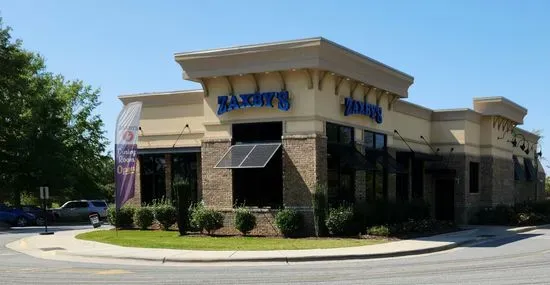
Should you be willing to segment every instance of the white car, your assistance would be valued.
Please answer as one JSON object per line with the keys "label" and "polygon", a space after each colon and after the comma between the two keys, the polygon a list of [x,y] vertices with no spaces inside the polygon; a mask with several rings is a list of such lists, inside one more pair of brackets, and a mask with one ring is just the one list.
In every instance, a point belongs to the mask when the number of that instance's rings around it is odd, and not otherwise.
{"label": "white car", "polygon": [[97,214],[101,220],[107,217],[107,210],[108,206],[105,200],[75,200],[73,201],[69,201],[64,204],[59,208],[52,210],[56,219],[67,220],[83,220],[88,219],[90,214]]}

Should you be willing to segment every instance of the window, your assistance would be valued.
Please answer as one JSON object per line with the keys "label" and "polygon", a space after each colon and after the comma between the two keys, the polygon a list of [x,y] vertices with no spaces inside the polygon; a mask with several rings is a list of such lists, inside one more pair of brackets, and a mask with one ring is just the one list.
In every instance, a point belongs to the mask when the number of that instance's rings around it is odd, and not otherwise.
{"label": "window", "polygon": [[[354,144],[354,128],[330,123],[326,123],[326,128],[327,138],[329,145],[327,152],[328,157],[327,161],[328,165],[328,200],[330,205],[336,206],[339,204],[346,202],[354,202],[355,198],[355,169],[350,161],[343,161],[350,158],[349,153],[344,153],[340,151],[342,145],[350,148],[349,151],[356,151]],[[345,162],[349,162],[351,164],[346,164]]]}
{"label": "window", "polygon": [[189,201],[194,202],[198,202],[197,179],[197,156],[200,160],[200,153],[179,153],[172,155],[172,189],[173,193],[172,197],[175,197],[174,192],[179,194],[183,194],[185,193],[189,195],[189,197],[184,197]]}
{"label": "window", "polygon": [[470,177],[469,179],[470,193],[479,193],[479,163],[477,162],[470,162]]}
{"label": "window", "polygon": [[102,201],[94,201],[92,202],[93,206],[98,207],[107,207],[106,203]]}
{"label": "window", "polygon": [[283,187],[282,174],[282,147],[276,146],[281,144],[282,130],[282,122],[268,122],[260,123],[233,124],[232,128],[233,134],[233,142],[237,149],[241,149],[247,145],[254,144],[261,144],[248,151],[248,158],[255,161],[243,160],[238,165],[245,166],[259,166],[256,168],[236,168],[232,169],[233,181],[233,204],[238,206],[242,205],[251,206],[276,208],[282,205]]}
{"label": "window", "polygon": [[411,176],[412,182],[412,199],[418,199],[423,198],[424,182],[424,161],[414,159],[412,162],[412,178]]}
{"label": "window", "polygon": [[524,158],[525,173],[525,177],[526,181],[531,181],[535,179],[536,175],[533,165],[532,160],[527,158]]}
{"label": "window", "polygon": [[165,154],[145,154],[139,156],[140,162],[141,186],[141,202],[149,204],[154,200],[161,199],[166,196],[166,188],[165,171],[166,165]]}
{"label": "window", "polygon": [[[385,168],[381,170],[376,170],[368,171],[366,175],[366,196],[368,200],[383,200],[387,198],[387,178],[388,170]],[[369,131],[364,131],[364,142],[365,152],[366,156],[373,155],[373,152],[382,150],[386,150],[386,135]]]}
{"label": "window", "polygon": [[525,175],[523,168],[518,159],[514,154],[513,158],[514,168],[514,180],[516,181],[520,181],[524,179]]}

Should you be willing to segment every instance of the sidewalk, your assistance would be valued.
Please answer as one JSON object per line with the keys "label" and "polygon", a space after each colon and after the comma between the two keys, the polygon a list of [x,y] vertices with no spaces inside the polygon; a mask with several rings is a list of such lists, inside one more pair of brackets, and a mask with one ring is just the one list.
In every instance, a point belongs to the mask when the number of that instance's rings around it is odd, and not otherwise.
{"label": "sidewalk", "polygon": [[70,257],[90,260],[97,259],[145,261],[156,262],[197,263],[246,262],[295,262],[381,258],[431,253],[446,250],[492,237],[499,236],[512,235],[536,229],[538,227],[527,227],[517,228],[484,226],[467,229],[463,231],[423,238],[390,242],[382,244],[354,247],[327,249],[297,250],[251,251],[212,251],[161,249],[132,248],[76,239],[75,235],[93,230],[94,229],[57,232],[53,235],[42,236],[38,235],[25,238],[6,245],[10,249],[40,258],[64,260],[70,260]]}

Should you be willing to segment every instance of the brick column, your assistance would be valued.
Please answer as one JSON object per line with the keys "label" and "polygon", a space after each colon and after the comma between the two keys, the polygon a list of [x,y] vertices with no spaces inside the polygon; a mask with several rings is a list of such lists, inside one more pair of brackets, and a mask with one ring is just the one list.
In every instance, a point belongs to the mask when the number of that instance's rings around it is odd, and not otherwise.
{"label": "brick column", "polygon": [[165,196],[168,201],[170,201],[172,196],[172,155],[170,154],[165,154]]}
{"label": "brick column", "polygon": [[233,205],[232,170],[230,169],[215,169],[214,167],[226,152],[231,145],[231,139],[203,139],[201,147],[201,161],[202,199],[207,207],[210,207],[218,209],[231,209]]}
{"label": "brick column", "polygon": [[316,134],[308,135],[295,135],[283,136],[283,202],[285,207],[292,208],[301,211],[304,215],[304,219],[305,225],[304,234],[309,235],[314,233],[313,207],[312,194],[316,189],[316,184],[327,185],[327,140],[325,136]]}

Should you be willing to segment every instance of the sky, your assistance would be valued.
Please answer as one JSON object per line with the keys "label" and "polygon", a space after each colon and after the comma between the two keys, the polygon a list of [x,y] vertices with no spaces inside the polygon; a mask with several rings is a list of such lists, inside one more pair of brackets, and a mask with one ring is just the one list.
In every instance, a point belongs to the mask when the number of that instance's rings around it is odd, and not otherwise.
{"label": "sky", "polygon": [[68,79],[79,79],[101,90],[99,113],[103,118],[112,147],[116,118],[122,106],[117,97],[122,94],[201,88],[198,84],[183,80],[181,69],[174,59],[174,53],[197,50],[321,36],[375,59],[413,76],[414,83],[409,90],[409,101],[432,109],[473,108],[472,97],[503,96],[527,108],[528,112],[522,127],[527,130],[542,129],[548,138],[543,140],[542,149],[550,151],[550,124],[546,117],[550,100],[550,1],[542,0],[491,0],[449,1],[445,0],[333,1],[286,0],[272,1],[206,1],[116,1],[98,0],[90,1],[58,0],[54,1],[0,0],[0,14],[5,24],[13,27],[12,36],[23,40],[24,47],[45,56],[48,70],[63,75]]}

